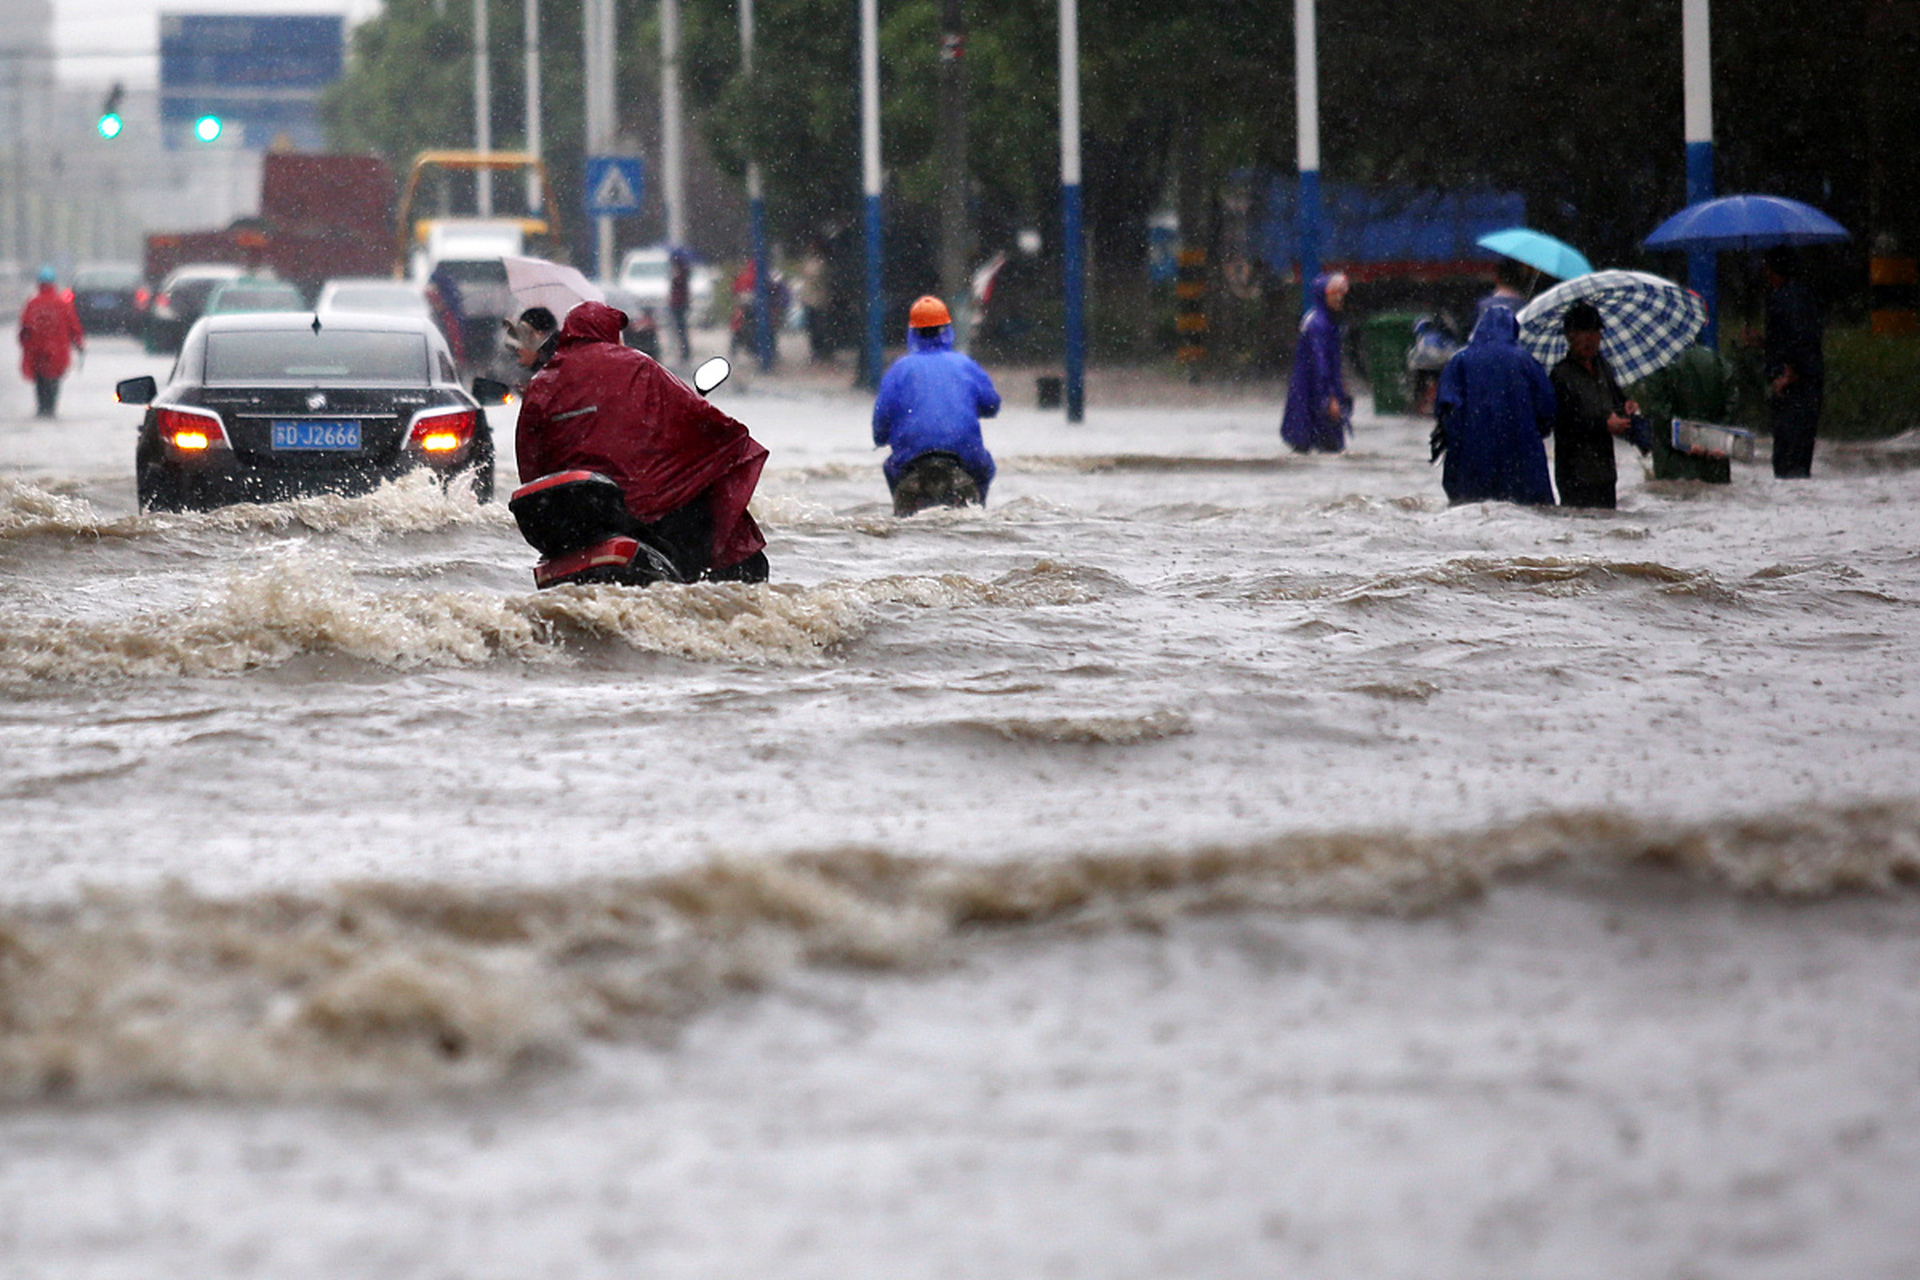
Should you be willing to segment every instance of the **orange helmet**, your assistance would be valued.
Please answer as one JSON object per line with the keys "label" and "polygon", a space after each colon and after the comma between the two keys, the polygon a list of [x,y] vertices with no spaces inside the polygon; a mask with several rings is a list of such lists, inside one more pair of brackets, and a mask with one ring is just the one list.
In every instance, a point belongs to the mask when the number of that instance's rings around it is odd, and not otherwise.
{"label": "orange helmet", "polygon": [[910,327],[917,329],[945,326],[951,324],[951,317],[946,306],[938,297],[926,295],[913,302],[909,316]]}

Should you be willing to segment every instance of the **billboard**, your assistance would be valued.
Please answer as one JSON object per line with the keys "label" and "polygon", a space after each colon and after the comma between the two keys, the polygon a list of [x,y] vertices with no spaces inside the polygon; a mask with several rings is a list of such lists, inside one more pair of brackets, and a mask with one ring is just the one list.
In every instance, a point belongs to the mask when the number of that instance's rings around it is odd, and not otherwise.
{"label": "billboard", "polygon": [[[321,150],[326,146],[318,110],[320,93],[341,77],[344,61],[344,19],[341,15],[307,16],[163,13],[160,17],[160,120],[164,145],[171,149],[217,144],[263,150],[282,141],[300,150]],[[210,117],[221,123],[217,139],[195,133],[198,123]]]}

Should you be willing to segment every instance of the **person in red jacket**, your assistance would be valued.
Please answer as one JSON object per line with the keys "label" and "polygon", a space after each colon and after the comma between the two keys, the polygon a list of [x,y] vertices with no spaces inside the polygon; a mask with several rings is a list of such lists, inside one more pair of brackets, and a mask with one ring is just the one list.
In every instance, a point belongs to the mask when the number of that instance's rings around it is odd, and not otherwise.
{"label": "person in red jacket", "polygon": [[69,293],[56,287],[53,268],[44,266],[39,272],[37,292],[22,306],[19,318],[18,340],[22,348],[22,375],[36,386],[37,417],[54,418],[60,380],[69,368],[71,351],[85,349],[85,335]]}
{"label": "person in red jacket", "polygon": [[529,383],[520,412],[515,443],[521,481],[578,468],[606,475],[619,484],[639,535],[668,554],[682,578],[758,582],[769,576],[764,537],[747,510],[768,452],[739,424],[650,357],[621,343],[626,315],[605,303],[587,302],[572,308],[560,329],[551,361]]}

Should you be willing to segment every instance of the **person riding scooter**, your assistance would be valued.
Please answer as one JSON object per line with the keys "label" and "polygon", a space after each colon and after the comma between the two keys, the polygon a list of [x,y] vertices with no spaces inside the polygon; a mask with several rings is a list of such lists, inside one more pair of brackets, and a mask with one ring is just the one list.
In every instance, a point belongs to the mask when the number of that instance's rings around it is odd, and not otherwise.
{"label": "person riding scooter", "polygon": [[663,552],[679,580],[766,581],[765,539],[746,509],[768,454],[746,429],[652,359],[620,342],[626,316],[607,304],[590,302],[577,305],[562,323],[551,361],[529,382],[519,417],[516,448],[520,476],[545,478],[568,472],[596,473],[618,485],[631,524],[624,532]]}
{"label": "person riding scooter", "polygon": [[996,468],[981,435],[980,418],[996,416],[1002,402],[986,372],[968,356],[952,349],[952,321],[946,305],[937,297],[924,296],[912,305],[909,316],[908,353],[893,363],[882,381],[872,419],[874,444],[892,448],[882,467],[893,497],[896,517],[911,515],[930,506],[984,504]]}

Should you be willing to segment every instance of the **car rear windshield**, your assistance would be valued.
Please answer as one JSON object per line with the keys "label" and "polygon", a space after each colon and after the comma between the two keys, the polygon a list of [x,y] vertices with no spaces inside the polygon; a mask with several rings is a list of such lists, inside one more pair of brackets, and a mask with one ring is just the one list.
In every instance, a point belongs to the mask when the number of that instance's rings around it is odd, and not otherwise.
{"label": "car rear windshield", "polygon": [[118,289],[132,289],[141,285],[142,277],[137,267],[98,267],[81,269],[74,277],[74,288],[79,289],[105,290]]}
{"label": "car rear windshield", "polygon": [[423,335],[406,332],[375,332],[302,328],[293,330],[215,332],[207,335],[206,383],[231,384],[331,381],[396,385],[426,385],[430,381],[428,347]]}
{"label": "car rear windshield", "polygon": [[426,314],[427,305],[419,293],[405,287],[368,286],[339,288],[329,295],[330,309],[345,311],[368,311],[403,314]]}
{"label": "car rear windshield", "polygon": [[258,311],[300,309],[304,307],[304,300],[297,290],[269,288],[243,288],[225,287],[211,300],[211,304],[223,312]]}
{"label": "car rear windshield", "polygon": [[443,259],[434,267],[434,274],[445,275],[459,284],[482,283],[506,283],[507,279],[504,263],[498,257],[490,259]]}

